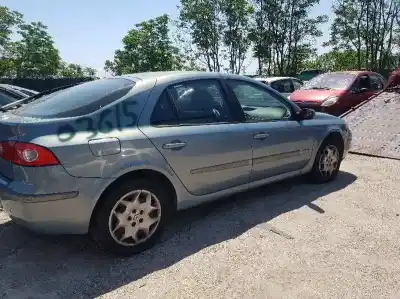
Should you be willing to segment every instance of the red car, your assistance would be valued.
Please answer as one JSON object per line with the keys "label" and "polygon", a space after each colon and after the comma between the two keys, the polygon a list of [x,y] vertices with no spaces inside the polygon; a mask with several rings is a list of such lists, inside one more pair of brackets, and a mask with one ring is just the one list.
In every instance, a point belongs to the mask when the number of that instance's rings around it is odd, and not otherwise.
{"label": "red car", "polygon": [[288,98],[302,108],[311,108],[317,111],[324,112],[338,116],[364,101],[373,95],[379,92],[384,88],[386,81],[380,74],[369,71],[342,71],[340,72],[332,72],[321,74],[306,82],[302,88],[293,92]]}

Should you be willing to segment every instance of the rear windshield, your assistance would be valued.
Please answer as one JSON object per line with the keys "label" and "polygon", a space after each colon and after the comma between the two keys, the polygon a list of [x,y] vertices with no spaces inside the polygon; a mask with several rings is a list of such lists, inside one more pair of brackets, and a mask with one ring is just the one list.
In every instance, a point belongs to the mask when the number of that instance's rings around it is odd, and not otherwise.
{"label": "rear windshield", "polygon": [[49,94],[31,102],[14,111],[14,113],[23,116],[46,118],[71,117],[80,116],[94,112],[103,107],[119,99],[128,93],[135,83],[131,80],[122,78],[107,78],[88,82]]}

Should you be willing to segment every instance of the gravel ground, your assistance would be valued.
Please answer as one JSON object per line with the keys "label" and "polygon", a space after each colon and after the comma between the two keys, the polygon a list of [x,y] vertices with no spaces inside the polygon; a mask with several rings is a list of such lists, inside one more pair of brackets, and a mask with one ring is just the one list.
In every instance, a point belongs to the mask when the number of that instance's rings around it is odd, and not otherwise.
{"label": "gravel ground", "polygon": [[400,243],[398,239],[400,232],[400,189],[398,184],[400,175],[400,162],[349,155],[343,163],[342,171],[335,182],[321,186],[309,185],[298,179],[268,186],[181,213],[164,235],[164,242],[143,254],[129,258],[118,258],[107,256],[98,251],[88,239],[83,236],[44,237],[35,235],[13,224],[4,213],[0,211],[0,298],[162,298],[286,298],[342,298],[393,298],[400,289]]}

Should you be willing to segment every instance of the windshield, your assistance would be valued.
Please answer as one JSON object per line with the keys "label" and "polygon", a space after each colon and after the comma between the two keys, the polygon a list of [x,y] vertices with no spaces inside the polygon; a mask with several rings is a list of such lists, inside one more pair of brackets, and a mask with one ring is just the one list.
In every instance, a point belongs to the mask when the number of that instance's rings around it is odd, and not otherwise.
{"label": "windshield", "polygon": [[68,88],[53,92],[23,106],[13,113],[24,116],[37,117],[43,118],[70,117],[80,116],[91,113],[109,104],[127,94],[134,85],[134,81],[122,78],[110,78],[92,81]]}
{"label": "windshield", "polygon": [[356,76],[352,74],[338,73],[326,73],[315,77],[309,81],[306,82],[302,88],[303,89],[347,89],[351,85],[354,80]]}

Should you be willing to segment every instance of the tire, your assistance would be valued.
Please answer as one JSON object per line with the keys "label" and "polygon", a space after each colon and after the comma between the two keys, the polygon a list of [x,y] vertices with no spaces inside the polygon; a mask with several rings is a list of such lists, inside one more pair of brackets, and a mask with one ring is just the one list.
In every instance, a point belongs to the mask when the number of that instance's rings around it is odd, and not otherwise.
{"label": "tire", "polygon": [[[94,217],[94,221],[90,231],[91,236],[99,246],[107,252],[122,256],[130,256],[144,251],[152,247],[159,241],[167,220],[171,214],[172,200],[169,190],[162,181],[156,179],[151,181],[144,179],[138,179],[136,180],[126,180],[117,185],[104,195]],[[145,238],[147,231],[149,235]],[[150,207],[148,204],[150,198]]]}
{"label": "tire", "polygon": [[[311,183],[315,183],[320,184],[329,182],[333,180],[337,177],[340,167],[342,159],[343,153],[343,143],[336,138],[331,137],[323,142],[317,152],[313,165],[312,169],[309,174],[309,179]],[[334,156],[336,156],[336,162],[332,155],[331,157],[330,163],[324,164],[328,161],[324,160],[328,155],[329,150],[332,153],[333,150],[335,152]],[[328,167],[326,168],[322,165],[331,165],[332,168]],[[324,169],[329,169],[329,171],[324,171]]]}

